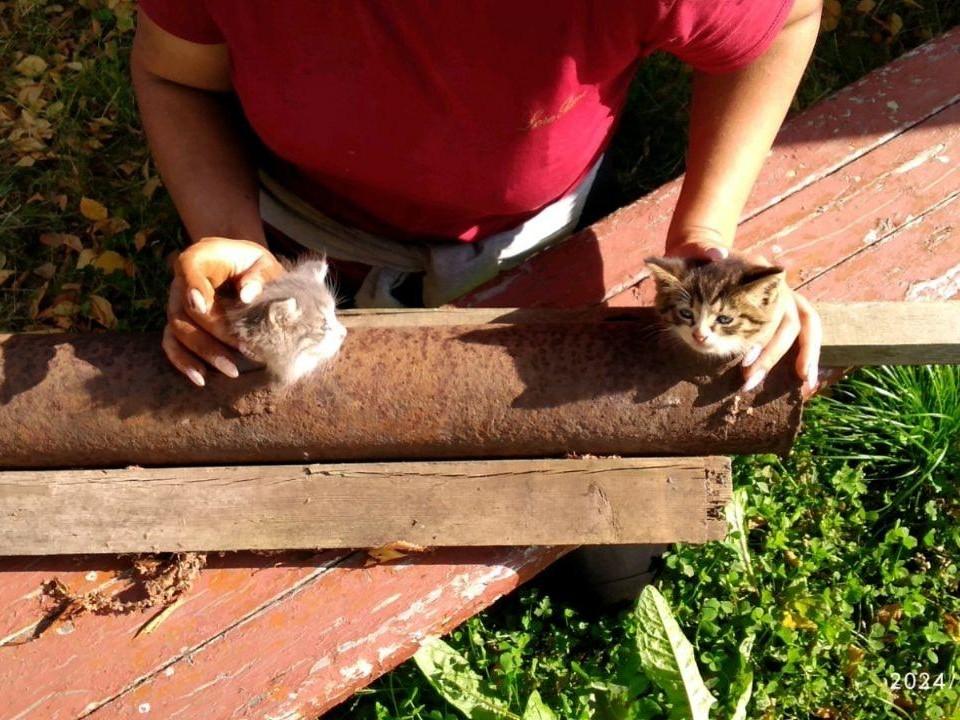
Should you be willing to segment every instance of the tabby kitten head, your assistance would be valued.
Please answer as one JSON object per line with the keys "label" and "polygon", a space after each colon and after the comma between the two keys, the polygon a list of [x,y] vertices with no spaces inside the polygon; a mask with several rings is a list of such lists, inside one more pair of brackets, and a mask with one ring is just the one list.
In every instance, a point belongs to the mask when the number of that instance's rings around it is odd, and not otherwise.
{"label": "tabby kitten head", "polygon": [[785,273],[782,267],[751,264],[737,257],[710,261],[665,257],[645,259],[656,283],[656,308],[663,322],[692,349],[706,355],[728,358],[743,355],[754,345],[763,345],[768,340],[780,317],[780,298],[785,280]]}

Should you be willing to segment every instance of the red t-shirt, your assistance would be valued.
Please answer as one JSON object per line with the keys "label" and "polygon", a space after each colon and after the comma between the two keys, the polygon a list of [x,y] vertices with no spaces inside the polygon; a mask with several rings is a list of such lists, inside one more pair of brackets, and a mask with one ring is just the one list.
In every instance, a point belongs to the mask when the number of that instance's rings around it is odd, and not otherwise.
{"label": "red t-shirt", "polygon": [[786,19],[792,0],[450,0],[446,2],[354,0],[141,0],[140,8],[165,31],[195,43],[226,43],[230,54],[233,85],[250,124],[269,151],[286,167],[287,181],[316,206],[335,217],[390,236],[472,240],[514,226],[563,195],[578,182],[607,146],[639,59],[661,49],[708,73],[739,69],[763,53]]}

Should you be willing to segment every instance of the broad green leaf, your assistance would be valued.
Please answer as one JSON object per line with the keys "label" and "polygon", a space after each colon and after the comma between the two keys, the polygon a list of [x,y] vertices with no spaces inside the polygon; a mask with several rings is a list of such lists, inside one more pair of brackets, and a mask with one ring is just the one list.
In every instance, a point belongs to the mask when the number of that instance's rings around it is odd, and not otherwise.
{"label": "broad green leaf", "polygon": [[693,648],[680,629],[665,599],[653,586],[646,586],[641,594],[636,610],[638,625],[636,640],[639,656],[645,672],[652,682],[665,692],[673,708],[671,720],[708,720],[710,707],[717,702],[704,684],[695,660]]}
{"label": "broad green leaf", "polygon": [[482,688],[482,678],[470,667],[466,658],[438,637],[427,639],[414,656],[415,662],[430,683],[445,700],[471,720],[522,720],[515,714],[510,712],[502,701],[486,693]]}
{"label": "broad green leaf", "polygon": [[752,696],[753,684],[753,672],[750,662],[750,656],[755,636],[751,634],[740,644],[740,668],[731,688],[732,694],[737,693],[737,699],[733,714],[729,720],[747,720],[747,709]]}
{"label": "broad green leaf", "polygon": [[597,692],[592,720],[629,720],[638,717],[634,695],[627,686],[615,683],[595,681],[589,684],[589,688]]}
{"label": "broad green leaf", "polygon": [[538,691],[534,690],[529,697],[522,720],[558,720],[557,717],[551,709],[544,704]]}
{"label": "broad green leaf", "polygon": [[753,585],[755,578],[751,558],[747,542],[748,535],[745,520],[745,507],[747,499],[747,491],[743,488],[738,488],[734,492],[730,501],[726,506],[724,510],[729,532],[735,533],[736,537],[730,540],[736,552],[744,571]]}

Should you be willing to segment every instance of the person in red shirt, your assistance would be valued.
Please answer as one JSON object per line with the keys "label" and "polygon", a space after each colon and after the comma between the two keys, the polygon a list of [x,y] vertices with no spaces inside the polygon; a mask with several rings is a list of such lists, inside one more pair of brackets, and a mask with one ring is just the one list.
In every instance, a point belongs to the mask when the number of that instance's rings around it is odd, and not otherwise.
{"label": "person in red shirt", "polygon": [[[209,365],[234,378],[238,372],[214,289],[231,281],[246,301],[282,269],[268,248],[259,201],[258,167],[266,167],[301,199],[339,222],[398,242],[472,243],[518,226],[585,183],[609,143],[637,64],[654,51],[669,51],[695,68],[686,174],[667,239],[666,253],[717,260],[732,248],[738,219],[809,58],[819,26],[820,0],[619,0],[403,1],[244,0],[141,0],[131,71],[144,127],[158,168],[194,244],[178,257],[162,347],[175,367],[201,387]],[[791,293],[781,327],[744,372],[746,386],[755,386],[799,337],[797,371],[808,392],[816,387],[821,325],[807,300]],[[230,95],[238,99],[244,118],[240,123]]]}

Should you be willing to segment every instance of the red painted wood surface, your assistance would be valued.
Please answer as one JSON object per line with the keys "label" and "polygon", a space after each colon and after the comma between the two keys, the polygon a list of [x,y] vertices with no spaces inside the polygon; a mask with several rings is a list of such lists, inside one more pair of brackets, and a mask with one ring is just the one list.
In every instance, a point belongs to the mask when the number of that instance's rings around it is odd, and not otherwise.
{"label": "red painted wood surface", "polygon": [[[908,271],[912,282],[934,279],[958,262],[957,249],[941,237],[922,253],[896,257],[896,249],[904,243],[904,231],[910,238],[925,231],[952,234],[941,226],[959,221],[956,199],[960,194],[960,100],[895,138],[741,224],[736,245],[746,252],[757,252],[787,267],[791,286],[805,288],[821,276],[825,281],[816,285],[819,300],[860,300],[905,299],[908,287],[898,294],[884,284],[889,270]],[[648,278],[607,301],[612,306],[647,305],[653,300],[653,284]],[[860,256],[871,257],[877,278],[857,289],[856,298],[847,294],[856,288],[844,288],[854,267],[860,268],[861,282],[869,272]],[[823,294],[826,287],[836,287],[840,295]],[[941,224],[923,219],[932,212]]]}
{"label": "red painted wood surface", "polygon": [[47,613],[39,602],[38,583],[56,576],[84,589],[114,582],[116,563],[101,564],[96,558],[5,560],[1,594],[5,616],[10,608],[18,615],[19,636],[7,637],[0,650],[0,719],[144,718],[312,718],[410,656],[424,636],[445,633],[548,565],[566,551],[561,548],[446,549],[365,569],[366,553],[327,553],[270,557],[234,553],[215,558],[173,613],[150,634],[137,634],[154,613],[79,617],[74,623],[55,624],[34,640],[32,630]]}
{"label": "red painted wood surface", "polygon": [[[749,200],[743,219],[752,218],[870,152],[960,100],[960,28],[956,28],[895,61],[789,120],[780,133]],[[617,296],[647,276],[641,259],[663,252],[667,229],[680,187],[678,179],[599,222],[458,301],[460,306],[536,306],[571,307],[599,303]]]}
{"label": "red painted wood surface", "polygon": [[[283,555],[275,558],[234,553],[214,558],[182,603],[153,633],[136,635],[152,613],[117,616],[83,616],[71,624],[55,624],[33,641],[31,637],[47,613],[40,601],[39,585],[56,575],[77,590],[123,587],[115,573],[128,564],[121,558],[0,559],[0,720],[57,720],[61,718],[311,719],[409,656],[425,635],[445,632],[549,564],[563,550],[526,548],[440,550],[422,557],[364,569],[362,554]],[[960,28],[910,54],[790,121],[782,133],[751,199],[741,231],[741,248],[752,244],[791,265],[796,283],[814,300],[943,299],[960,291],[960,139]],[[660,252],[679,185],[675,181],[472,296],[465,304],[567,306],[611,300],[615,304],[635,304],[644,300],[642,257]]]}

